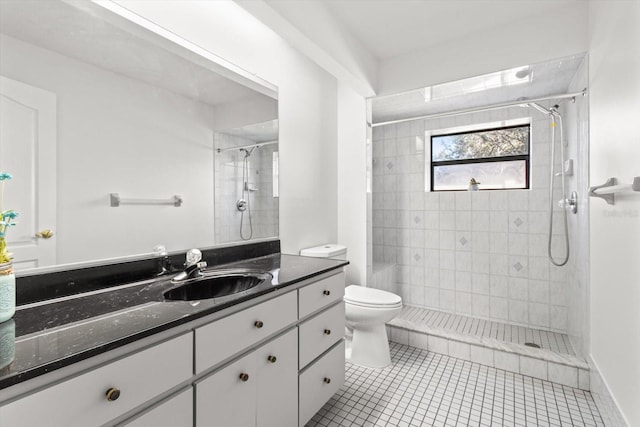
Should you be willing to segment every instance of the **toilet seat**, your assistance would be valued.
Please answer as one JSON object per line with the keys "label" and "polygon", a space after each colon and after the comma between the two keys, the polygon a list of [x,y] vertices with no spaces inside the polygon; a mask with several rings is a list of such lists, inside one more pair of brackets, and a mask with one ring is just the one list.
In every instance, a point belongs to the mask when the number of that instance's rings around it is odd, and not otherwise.
{"label": "toilet seat", "polygon": [[400,296],[382,290],[355,285],[351,285],[345,288],[345,292],[344,299],[345,303],[351,304],[363,307],[374,308],[396,308],[402,306],[402,300]]}

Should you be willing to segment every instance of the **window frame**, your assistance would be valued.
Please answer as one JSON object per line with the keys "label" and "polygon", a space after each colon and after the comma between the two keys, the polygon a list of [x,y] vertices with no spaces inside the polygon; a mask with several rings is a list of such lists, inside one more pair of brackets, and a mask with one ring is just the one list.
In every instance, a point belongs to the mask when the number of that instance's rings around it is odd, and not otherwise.
{"label": "window frame", "polygon": [[[496,188],[480,190],[481,191],[524,190],[529,190],[531,183],[531,176],[532,126],[531,117],[488,123],[483,123],[472,125],[445,129],[429,130],[425,131],[425,157],[429,164],[429,174],[425,174],[425,192],[469,191],[466,189],[458,189],[434,190],[434,169],[438,166],[446,166],[460,164],[489,163],[505,161],[525,161],[525,186],[521,188]],[[467,134],[507,129],[519,128],[522,127],[528,127],[529,133],[528,150],[528,154],[521,155],[501,156],[481,158],[437,161],[433,161],[433,138],[436,137]]]}

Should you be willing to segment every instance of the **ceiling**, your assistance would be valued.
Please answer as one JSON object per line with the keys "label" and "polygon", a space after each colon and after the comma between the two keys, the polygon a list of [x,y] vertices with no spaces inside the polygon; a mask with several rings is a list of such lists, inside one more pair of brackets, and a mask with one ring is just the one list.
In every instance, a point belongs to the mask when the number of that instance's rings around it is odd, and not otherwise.
{"label": "ceiling", "polygon": [[[485,75],[451,82],[392,95],[372,98],[372,123],[378,123],[483,106],[526,99],[531,99],[565,93],[569,90],[570,85],[584,59],[582,54],[540,63],[527,65]],[[515,75],[519,72],[524,73],[521,79]]]}
{"label": "ceiling", "polygon": [[[553,13],[557,10],[580,1],[579,0],[347,0],[322,0],[336,20],[364,46],[379,61],[421,50],[432,46],[467,37],[475,33],[491,29],[501,25],[513,23],[531,16]],[[269,0],[269,3],[293,3],[301,0]]]}
{"label": "ceiling", "polygon": [[264,122],[252,124],[245,126],[228,130],[223,130],[219,132],[228,135],[236,136],[251,140],[256,143],[269,142],[278,140],[278,127],[279,123],[277,119],[276,119]]}
{"label": "ceiling", "polygon": [[196,63],[192,60],[197,55],[191,55],[187,50],[149,32],[145,32],[134,25],[99,7],[94,7],[89,3],[80,2],[0,0],[0,33],[58,53],[173,92],[212,105],[218,105],[262,96],[255,91],[206,68],[208,62]]}
{"label": "ceiling", "polygon": [[[351,56],[370,55],[379,70],[381,65],[400,56],[418,54],[438,45],[453,45],[457,42],[465,43],[475,35],[489,32],[503,26],[512,28],[531,27],[530,22],[577,6],[585,0],[264,0],[278,14],[293,26],[319,49],[337,58],[348,49]],[[583,54],[536,64],[523,63],[511,70],[497,71],[486,75],[437,85],[403,93],[373,98],[373,124],[389,121],[493,104],[515,101],[521,98],[533,99],[566,92],[583,59]],[[529,70],[528,78],[507,84],[503,83],[524,67]],[[345,40],[337,49],[331,36],[337,31]],[[290,36],[296,32],[289,31],[282,36]],[[504,82],[496,85],[496,78]],[[538,37],[535,33],[525,37]]]}

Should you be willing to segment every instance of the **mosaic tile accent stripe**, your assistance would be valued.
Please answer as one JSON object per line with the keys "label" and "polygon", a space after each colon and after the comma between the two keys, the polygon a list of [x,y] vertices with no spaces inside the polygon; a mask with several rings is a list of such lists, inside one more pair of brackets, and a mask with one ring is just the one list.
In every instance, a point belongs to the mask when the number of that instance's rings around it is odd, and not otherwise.
{"label": "mosaic tile accent stripe", "polygon": [[346,363],[346,383],[313,418],[306,427],[357,427],[473,426],[605,426],[590,393],[577,389],[509,372],[391,342],[392,366],[382,369],[370,369]]}
{"label": "mosaic tile accent stripe", "polygon": [[[574,351],[570,342],[568,335],[492,321],[437,311],[428,309],[404,306],[401,313],[396,319],[418,325],[425,325],[435,328],[458,333],[490,338],[518,344],[523,344],[530,342],[540,345],[544,349],[557,353],[575,355]],[[394,319],[388,325],[394,325]]]}

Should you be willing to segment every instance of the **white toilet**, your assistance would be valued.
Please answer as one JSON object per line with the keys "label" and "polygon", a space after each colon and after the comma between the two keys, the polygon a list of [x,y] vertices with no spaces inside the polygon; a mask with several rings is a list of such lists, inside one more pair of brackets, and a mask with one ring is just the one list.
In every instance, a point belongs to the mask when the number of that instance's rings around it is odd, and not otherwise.
{"label": "white toilet", "polygon": [[394,318],[400,313],[402,306],[402,301],[399,296],[386,291],[354,285],[347,286],[344,295],[346,319],[348,331],[347,336],[347,358],[350,362],[367,367],[380,368],[388,366],[391,362],[388,340],[385,324]]}
{"label": "white toilet", "polygon": [[[402,306],[402,300],[399,296],[389,292],[357,285],[350,285],[345,288],[345,294],[344,298],[347,329],[346,334],[346,359],[355,364],[375,368],[382,368],[391,364],[390,354],[385,324],[400,313]],[[299,255],[306,256],[329,258],[346,259],[346,247],[333,244],[328,244],[302,250]]]}

